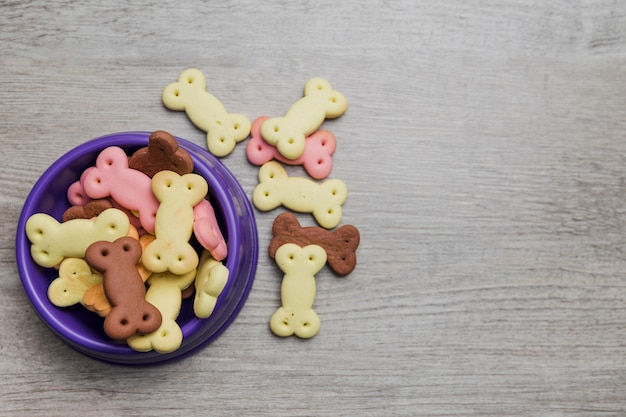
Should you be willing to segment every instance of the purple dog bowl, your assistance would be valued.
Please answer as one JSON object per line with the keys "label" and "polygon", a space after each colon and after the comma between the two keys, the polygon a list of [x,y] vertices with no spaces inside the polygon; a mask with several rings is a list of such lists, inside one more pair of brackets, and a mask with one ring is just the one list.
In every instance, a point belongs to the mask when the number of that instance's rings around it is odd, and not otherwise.
{"label": "purple dog bowl", "polygon": [[247,196],[236,179],[221,162],[203,148],[178,137],[179,145],[192,156],[195,166],[195,172],[206,179],[209,185],[209,198],[213,205],[217,219],[228,246],[228,256],[224,263],[230,272],[228,283],[219,297],[213,314],[207,319],[197,318],[193,311],[193,297],[184,301],[177,321],[183,333],[183,340],[179,349],[170,353],[146,352],[137,352],[122,342],[116,342],[106,336],[102,328],[103,319],[80,305],[69,307],[57,307],[50,302],[47,295],[48,286],[58,275],[54,269],[41,267],[34,262],[30,254],[30,243],[25,232],[25,223],[31,215],[41,212],[49,214],[58,220],[69,206],[67,199],[67,189],[73,182],[77,181],[84,170],[93,165],[99,152],[109,146],[119,146],[129,153],[147,145],[150,132],[128,132],[108,135],[88,141],[65,154],[50,166],[35,184],[25,202],[18,224],[16,240],[16,256],[19,273],[26,292],[36,312],[42,320],[57,336],[74,349],[96,359],[124,365],[145,365],[163,363],[186,356],[216,339],[233,321],[243,306],[254,280],[258,256],[258,237],[253,211]]}

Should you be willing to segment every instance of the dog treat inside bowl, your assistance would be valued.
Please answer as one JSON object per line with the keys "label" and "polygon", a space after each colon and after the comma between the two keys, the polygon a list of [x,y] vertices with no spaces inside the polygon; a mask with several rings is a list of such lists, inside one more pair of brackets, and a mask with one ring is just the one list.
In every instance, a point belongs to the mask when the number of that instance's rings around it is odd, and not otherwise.
{"label": "dog treat inside bowl", "polygon": [[[53,332],[71,347],[91,357],[120,364],[137,365],[161,363],[182,357],[209,343],[221,334],[234,319],[244,304],[254,279],[258,253],[258,240],[253,211],[247,197],[236,179],[221,162],[203,148],[180,138],[175,139],[182,153],[191,157],[193,173],[186,167],[183,174],[168,170],[166,162],[161,173],[146,174],[128,166],[128,158],[149,145],[150,132],[128,132],[112,134],[88,141],[66,153],[49,167],[35,184],[26,200],[19,220],[16,241],[16,257],[21,280],[36,313]],[[227,272],[225,282],[220,282],[221,291],[212,294],[210,307],[195,306],[196,311],[211,311],[200,316],[194,313],[194,301],[204,297],[191,297],[201,254],[210,252]],[[100,259],[112,256],[114,251],[131,251],[131,247],[150,252],[150,262],[139,261],[135,267],[127,267],[128,284],[123,279],[107,280]],[[59,264],[70,259],[82,259],[92,244],[90,272],[83,279],[61,278]],[[146,311],[119,313],[120,293],[136,287]],[[78,208],[105,199],[111,204],[92,218],[84,214],[93,211]],[[73,290],[72,296],[66,301],[55,292],[52,300],[49,293],[53,281],[55,291]],[[145,246],[127,244],[141,237],[151,237]],[[116,332],[106,334],[104,322],[115,322]],[[153,335],[169,333],[178,339],[162,341]],[[81,215],[66,216],[70,208]],[[121,270],[121,262],[117,261],[116,270]],[[153,324],[143,327],[142,320]],[[107,318],[113,310],[115,319]]]}

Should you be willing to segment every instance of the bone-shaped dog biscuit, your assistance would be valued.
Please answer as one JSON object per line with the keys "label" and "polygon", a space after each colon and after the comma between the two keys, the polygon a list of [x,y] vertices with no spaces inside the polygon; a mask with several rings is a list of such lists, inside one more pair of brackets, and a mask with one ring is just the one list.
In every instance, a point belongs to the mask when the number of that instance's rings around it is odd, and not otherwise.
{"label": "bone-shaped dog biscuit", "polygon": [[158,202],[151,191],[151,178],[142,172],[128,167],[128,157],[122,148],[112,146],[101,151],[97,158],[95,167],[88,169],[81,183],[87,196],[95,199],[111,197],[124,208],[137,212],[142,226],[148,233],[154,233],[154,225]]}
{"label": "bone-shaped dog biscuit", "polygon": [[[86,169],[81,175],[79,180],[72,183],[68,189],[67,194],[68,200],[72,206],[86,206],[94,200],[87,195],[83,185],[86,177],[95,167],[93,166]],[[115,208],[120,209],[128,215],[131,224],[137,228],[143,230],[139,218],[133,215],[129,209],[123,207],[111,198],[108,198],[109,203]],[[99,201],[103,199],[95,199]]]}
{"label": "bone-shaped dog biscuit", "polygon": [[167,281],[162,280],[156,282],[147,289],[146,296],[146,300],[158,308],[162,316],[162,322],[158,329],[148,334],[139,334],[131,336],[127,340],[128,345],[133,349],[137,351],[144,352],[154,350],[160,353],[166,353],[174,351],[180,347],[183,337],[182,331],[175,320],[179,314],[182,303],[182,298],[180,290],[175,284],[168,283]]}
{"label": "bone-shaped dog biscuit", "polygon": [[70,220],[79,218],[84,219],[89,219],[95,217],[105,210],[113,207],[110,201],[106,199],[99,199],[95,200],[92,200],[83,205],[74,205],[65,210],[62,216],[62,222]]}
{"label": "bone-shaped dog biscuit", "polygon": [[229,275],[229,270],[219,261],[213,258],[209,252],[205,250],[201,255],[195,281],[194,314],[200,318],[206,318],[210,317],[214,310],[219,296],[224,289],[228,281]]}
{"label": "bone-shaped dog biscuit", "polygon": [[82,304],[89,310],[96,313],[101,317],[106,317],[111,310],[111,305],[106,297],[102,283],[100,284],[88,289],[83,295]]}
{"label": "bone-shaped dog biscuit", "polygon": [[155,196],[160,202],[156,217],[155,232],[156,239],[145,248],[142,258],[142,262],[146,267],[154,272],[162,272],[168,270],[176,274],[182,275],[196,268],[198,264],[198,254],[189,242],[193,231],[194,217],[193,207],[205,197],[208,191],[208,185],[205,179],[197,174],[186,174],[182,176],[174,172],[165,170],[158,173],[152,178],[152,188]]}
{"label": "bone-shaped dog biscuit", "polygon": [[83,258],[65,258],[60,264],[58,274],[58,278],[54,279],[48,288],[47,294],[50,301],[55,305],[59,307],[65,307],[81,303],[84,295],[87,290],[102,283],[102,275],[97,273],[93,273],[88,263]]}
{"label": "bone-shaped dog biscuit", "polygon": [[94,219],[75,219],[60,223],[50,215],[43,213],[33,214],[27,221],[25,229],[31,244],[31,255],[37,264],[44,267],[53,267],[67,257],[78,258],[83,258],[86,250],[92,243],[100,240],[111,241],[128,234],[130,226],[128,218],[123,212],[115,208],[111,208],[104,211]]}
{"label": "bone-shaped dog biscuit", "polygon": [[[90,288],[85,292],[81,303],[89,310],[95,312],[102,317],[106,317],[111,309],[111,305],[106,297],[102,283],[99,284]],[[144,282],[151,276],[152,272],[146,268],[140,260],[136,265],[136,269]],[[137,238],[143,250],[148,244],[154,240],[154,235],[146,234]]]}
{"label": "bone-shaped dog biscuit", "polygon": [[127,339],[128,346],[137,351],[144,352],[154,350],[160,353],[168,353],[174,351],[180,347],[183,337],[182,331],[175,320],[179,315],[182,303],[182,295],[181,290],[187,288],[192,284],[196,274],[196,270],[193,270],[184,275],[175,275],[168,271],[154,274],[149,278],[147,282],[149,286],[145,296],[147,301],[159,309],[162,317],[162,322],[158,329],[148,334],[136,334]]}
{"label": "bone-shaped dog biscuit", "polygon": [[295,216],[291,213],[285,212],[277,216],[272,226],[273,236],[268,248],[269,256],[273,259],[278,248],[286,243],[294,243],[300,246],[315,244],[320,246],[325,250],[329,267],[339,276],[344,276],[350,273],[355,268],[357,261],[356,250],[360,242],[360,234],[357,228],[352,225],[343,225],[332,231],[317,227],[302,227]]}
{"label": "bone-shaped dog biscuit", "polygon": [[[80,179],[69,186],[67,193],[68,200],[72,206],[65,212],[70,211],[66,220],[66,213],[64,215],[63,221],[69,220],[69,216],[76,217],[80,217],[71,214],[80,214],[80,209],[76,212],[72,213],[73,210],[78,210],[74,207],[88,206],[93,200],[85,192],[83,184],[86,175],[96,167],[88,167],[81,175]],[[114,201],[111,197],[107,199],[111,206],[120,210],[127,214],[130,222],[133,226],[145,233],[142,226],[139,218],[132,214],[130,210],[121,206],[118,202]],[[97,199],[94,201],[104,200],[106,199]]]}
{"label": "bone-shaped dog biscuit", "polygon": [[319,128],[326,118],[336,118],[347,112],[348,102],[343,94],[333,89],[329,82],[322,78],[317,77],[309,80],[305,85],[304,96],[293,104],[284,117],[270,118],[261,125],[261,134],[266,141],[277,148],[282,155],[289,159],[295,159],[301,156],[305,148],[305,138]]}
{"label": "bone-shaped dog biscuit", "polygon": [[241,114],[229,114],[223,104],[213,95],[206,91],[206,81],[202,72],[197,69],[191,68],[182,72],[177,81],[168,85],[162,93],[162,101],[168,109],[178,111],[185,111],[188,117],[195,126],[207,133],[207,145],[210,152],[219,157],[225,156],[232,152],[236,144],[246,138],[250,131],[250,120]]}
{"label": "bone-shaped dog biscuit", "polygon": [[284,337],[294,334],[301,338],[309,338],[315,336],[319,330],[321,325],[319,317],[313,308],[316,292],[315,274],[323,267],[327,259],[325,251],[318,245],[308,245],[302,248],[295,244],[289,243],[282,246],[277,250],[275,260],[280,269],[285,273],[281,286],[281,296],[282,306],[275,311],[270,320],[270,328],[276,335]]}
{"label": "bone-shaped dog biscuit", "polygon": [[93,169],[93,167],[89,167],[81,174],[80,179],[71,184],[68,188],[67,193],[67,198],[71,205],[76,206],[81,206],[87,204],[91,200],[86,194],[82,183],[89,170]]}
{"label": "bone-shaped dog biscuit", "polygon": [[251,136],[246,148],[246,154],[249,161],[255,165],[261,165],[273,159],[289,165],[302,165],[305,170],[312,178],[319,179],[326,178],[330,173],[332,169],[332,155],[336,148],[336,138],[332,133],[326,130],[318,130],[306,138],[304,151],[301,156],[295,159],[289,159],[284,157],[276,148],[265,141],[260,134],[261,125],[269,118],[264,116],[256,119],[253,123],[251,129]]}
{"label": "bone-shaped dog biscuit", "polygon": [[253,203],[259,210],[268,211],[282,205],[296,212],[312,213],[318,224],[327,229],[332,229],[340,223],[342,216],[342,206],[347,197],[347,189],[344,182],[338,179],[331,179],[319,184],[307,178],[293,177],[288,177],[284,168],[278,163],[273,160],[264,164],[259,171],[259,183],[255,188],[253,194]]}
{"label": "bone-shaped dog biscuit", "polygon": [[128,162],[129,167],[142,172],[151,178],[160,171],[165,170],[170,170],[182,175],[192,172],[194,167],[193,160],[187,151],[179,146],[176,138],[166,131],[158,130],[151,133],[149,137],[147,146],[139,149],[132,154]]}
{"label": "bone-shaped dog biscuit", "polygon": [[226,258],[228,252],[226,243],[217,221],[213,207],[207,199],[202,199],[199,203],[195,205],[193,209],[194,215],[194,223],[193,228],[194,234],[199,243],[207,250],[208,250],[215,259],[220,261]]}
{"label": "bone-shaped dog biscuit", "polygon": [[162,319],[160,311],[153,305],[145,300],[145,288],[143,280],[136,268],[136,265],[141,257],[141,244],[132,237],[122,237],[113,242],[99,241],[91,244],[85,253],[85,259],[90,266],[103,274],[103,285],[105,294],[111,305],[111,309],[105,318],[103,326],[104,332],[114,340],[124,340],[137,333],[151,333],[161,325]]}

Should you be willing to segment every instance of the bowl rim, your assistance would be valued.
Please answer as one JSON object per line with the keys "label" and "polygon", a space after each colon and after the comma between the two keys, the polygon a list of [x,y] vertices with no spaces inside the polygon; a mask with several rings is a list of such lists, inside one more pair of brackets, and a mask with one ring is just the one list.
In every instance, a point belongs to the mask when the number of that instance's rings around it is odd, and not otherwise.
{"label": "bowl rim", "polygon": [[[25,223],[35,210],[38,201],[38,193],[62,173],[69,163],[76,163],[77,159],[94,154],[93,161],[101,150],[109,146],[120,146],[128,152],[147,145],[150,131],[130,131],[113,133],[91,139],[67,151],[49,166],[36,181],[24,202],[19,218],[16,233],[16,261],[21,282],[33,308],[41,320],[62,340],[77,351],[103,361],[127,365],[144,365],[165,363],[184,357],[214,341],[236,318],[246,301],[254,281],[258,260],[258,233],[253,209],[250,201],[238,180],[219,159],[197,144],[176,136],[180,146],[190,154],[194,162],[194,169],[208,181],[211,193],[216,194],[220,202],[219,209],[224,218],[222,227],[227,229],[229,255],[224,262],[231,272],[223,294],[233,286],[235,278],[245,280],[232,297],[220,304],[220,297],[213,315],[207,319],[196,319],[181,327],[184,342],[178,350],[167,353],[135,351],[124,343],[105,343],[86,337],[66,324],[53,313],[60,308],[52,305],[47,297],[41,297],[41,290],[37,288],[26,261],[30,261],[31,265],[40,268],[32,259],[30,253],[30,243],[25,232]],[[238,259],[243,259],[243,268],[238,269],[236,275],[232,270]],[[212,326],[206,323],[213,319]]]}

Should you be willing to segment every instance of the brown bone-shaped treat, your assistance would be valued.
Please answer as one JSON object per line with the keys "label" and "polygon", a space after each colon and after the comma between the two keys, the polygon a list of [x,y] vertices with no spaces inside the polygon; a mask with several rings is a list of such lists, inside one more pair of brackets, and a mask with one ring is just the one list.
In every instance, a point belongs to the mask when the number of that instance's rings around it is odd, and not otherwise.
{"label": "brown bone-shaped treat", "polygon": [[[100,284],[90,288],[83,294],[82,304],[89,310],[95,312],[102,317],[106,317],[109,313],[111,309],[111,306],[104,292],[104,288],[101,282]],[[136,269],[144,282],[149,278],[152,272],[147,269],[140,260],[136,265]],[[154,235],[146,234],[137,238],[143,250],[147,245],[155,239]]]}
{"label": "brown bone-shaped treat", "polygon": [[85,205],[75,205],[70,207],[63,213],[62,218],[63,222],[74,219],[88,219],[93,218],[97,216],[106,209],[114,207],[108,199],[98,199],[87,202]]}
{"label": "brown bone-shaped treat", "polygon": [[278,248],[286,243],[294,243],[302,247],[313,244],[321,246],[327,254],[327,262],[330,268],[338,275],[343,276],[349,274],[356,267],[356,250],[360,241],[360,234],[357,228],[351,225],[344,225],[332,231],[319,227],[301,227],[297,219],[292,213],[285,212],[276,217],[273,224],[273,237],[269,245],[269,256],[273,259]]}
{"label": "brown bone-shaped treat", "polygon": [[187,151],[180,147],[176,139],[169,132],[158,130],[151,133],[148,142],[148,146],[139,149],[133,153],[129,160],[129,168],[139,170],[151,178],[158,172],[164,170],[174,171],[180,175],[191,173],[194,167],[192,158]]}
{"label": "brown bone-shaped treat", "polygon": [[90,245],[85,254],[85,260],[95,269],[103,274],[103,285],[105,294],[111,305],[111,309],[104,321],[104,332],[114,340],[124,340],[137,333],[151,333],[160,327],[162,320],[161,312],[154,306],[145,300],[146,291],[143,280],[136,268],[136,265],[141,257],[142,251],[141,246],[138,241],[130,237],[121,237],[113,242],[99,241]]}

